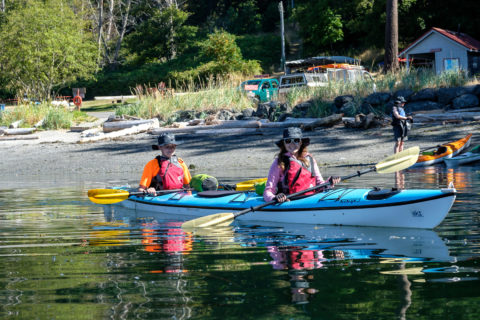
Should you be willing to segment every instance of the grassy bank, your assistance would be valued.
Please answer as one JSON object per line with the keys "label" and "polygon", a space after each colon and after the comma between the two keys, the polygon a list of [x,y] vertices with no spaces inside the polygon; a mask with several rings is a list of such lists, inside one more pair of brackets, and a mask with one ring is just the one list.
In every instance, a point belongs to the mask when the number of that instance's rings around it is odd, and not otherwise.
{"label": "grassy bank", "polygon": [[71,111],[62,106],[54,106],[49,103],[42,103],[37,105],[27,104],[21,104],[6,111],[0,112],[0,126],[5,126],[7,127],[12,123],[19,120],[23,120],[21,127],[32,127],[43,119],[43,124],[38,128],[47,130],[60,129],[68,129],[74,124],[86,121],[91,121],[95,118],[88,116],[85,112],[79,111]]}
{"label": "grassy bank", "polygon": [[[82,107],[82,111],[70,111],[62,107],[55,107],[48,103],[43,103],[39,105],[23,105],[17,106],[11,110],[0,113],[0,126],[7,126],[11,123],[20,119],[24,120],[24,127],[32,126],[39,121],[44,118],[43,129],[68,129],[72,124],[91,120],[84,111],[115,111],[117,115],[129,115],[144,118],[151,118],[156,117],[168,123],[176,121],[180,111],[192,111],[197,118],[203,118],[209,114],[224,109],[240,111],[246,108],[255,106],[238,87],[239,83],[245,79],[230,79],[218,81],[211,79],[199,86],[192,83],[184,86],[177,92],[154,89],[144,86],[136,86],[134,93],[138,99],[132,99],[121,105],[114,104],[103,101],[85,101]],[[377,92],[393,92],[403,89],[410,89],[415,92],[425,88],[453,87],[478,83],[478,81],[467,77],[461,72],[448,72],[437,75],[431,72],[419,70],[401,71],[394,74],[379,74],[375,76],[375,80],[363,80],[352,83],[336,82],[330,82],[326,87],[305,88],[296,88],[280,99],[292,106],[309,100],[311,106],[308,115],[312,117],[323,117],[332,113],[332,102],[335,97],[342,95],[353,95],[354,103],[349,113],[354,114],[359,111],[364,98],[374,92],[374,87]],[[381,106],[373,112],[382,113],[385,106]]]}

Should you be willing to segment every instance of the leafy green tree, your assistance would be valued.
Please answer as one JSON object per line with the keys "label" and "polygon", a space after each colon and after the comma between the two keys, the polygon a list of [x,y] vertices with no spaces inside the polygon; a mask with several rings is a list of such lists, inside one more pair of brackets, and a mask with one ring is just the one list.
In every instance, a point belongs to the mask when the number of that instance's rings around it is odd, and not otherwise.
{"label": "leafy green tree", "polygon": [[236,74],[249,75],[258,73],[262,70],[257,60],[244,60],[240,49],[236,43],[236,37],[228,32],[222,31],[216,31],[208,36],[208,38],[200,44],[200,52],[198,60],[204,62],[197,67],[183,72],[172,72],[169,76],[179,81],[187,81],[198,78],[205,79],[211,76],[222,76]]}
{"label": "leafy green tree", "polygon": [[96,68],[96,56],[95,45],[90,34],[86,33],[84,29],[85,25],[62,0],[28,0],[25,6],[9,12],[8,21],[4,26],[0,35],[0,66],[9,88],[19,93],[26,93],[29,97],[39,99],[51,98],[53,88],[60,88],[79,78],[91,78]]}
{"label": "leafy green tree", "polygon": [[261,16],[258,11],[258,8],[254,0],[248,0],[240,2],[237,7],[232,6],[228,9],[227,13],[227,17],[228,25],[227,30],[235,34],[248,34],[255,33],[259,31],[261,27]]}
{"label": "leafy green tree", "polygon": [[300,34],[303,40],[304,46],[304,50],[307,55],[315,55],[329,47],[333,44],[342,40],[343,38],[342,21],[341,16],[334,11],[329,5],[327,0],[309,0],[298,5],[294,10],[293,17],[300,27]]}
{"label": "leafy green tree", "polygon": [[139,25],[135,31],[128,35],[126,41],[128,49],[134,56],[133,60],[135,64],[140,64],[170,60],[172,56],[172,51],[175,51],[175,55],[180,55],[192,45],[198,28],[194,26],[185,25],[190,14],[173,6],[163,9],[153,9],[154,12],[150,19],[146,20]]}

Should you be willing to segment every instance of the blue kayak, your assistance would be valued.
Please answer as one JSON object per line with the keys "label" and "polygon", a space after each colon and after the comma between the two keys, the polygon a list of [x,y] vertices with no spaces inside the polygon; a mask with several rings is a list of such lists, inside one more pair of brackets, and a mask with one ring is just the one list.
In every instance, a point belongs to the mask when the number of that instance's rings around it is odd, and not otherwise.
{"label": "blue kayak", "polygon": [[[406,190],[384,189],[362,189],[338,188],[308,196],[304,196],[297,199],[280,204],[271,205],[238,217],[239,220],[336,225],[421,228],[430,229],[435,227],[443,221],[455,201],[456,190],[452,187],[443,189],[418,189]],[[189,218],[224,212],[233,212],[257,206],[264,203],[263,197],[253,192],[223,191],[209,191],[205,192],[177,192],[155,196],[131,196],[126,200],[113,205],[144,212],[161,213]]]}

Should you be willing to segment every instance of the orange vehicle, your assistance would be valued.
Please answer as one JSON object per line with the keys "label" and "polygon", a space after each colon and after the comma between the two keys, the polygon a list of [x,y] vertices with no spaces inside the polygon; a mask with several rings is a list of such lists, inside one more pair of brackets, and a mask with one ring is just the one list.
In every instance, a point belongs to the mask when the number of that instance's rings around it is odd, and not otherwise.
{"label": "orange vehicle", "polygon": [[422,152],[417,161],[412,167],[416,167],[432,165],[436,163],[439,163],[460,153],[470,145],[472,134],[468,134],[467,136],[463,138],[456,141],[444,144],[438,146],[432,151],[426,152]]}

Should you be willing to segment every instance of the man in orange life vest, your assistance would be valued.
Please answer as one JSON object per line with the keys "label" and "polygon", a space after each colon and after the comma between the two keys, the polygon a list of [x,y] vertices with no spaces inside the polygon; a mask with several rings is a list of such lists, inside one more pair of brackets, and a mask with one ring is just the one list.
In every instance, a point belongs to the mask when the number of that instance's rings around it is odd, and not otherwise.
{"label": "man in orange life vest", "polygon": [[191,179],[191,175],[187,166],[182,159],[177,157],[175,154],[176,146],[182,142],[176,142],[174,134],[169,133],[165,133],[158,136],[158,145],[152,145],[152,150],[160,150],[161,154],[154,159],[148,162],[145,167],[139,184],[139,191],[149,193],[147,194],[156,195],[156,190],[168,190],[184,188],[188,187]]}

